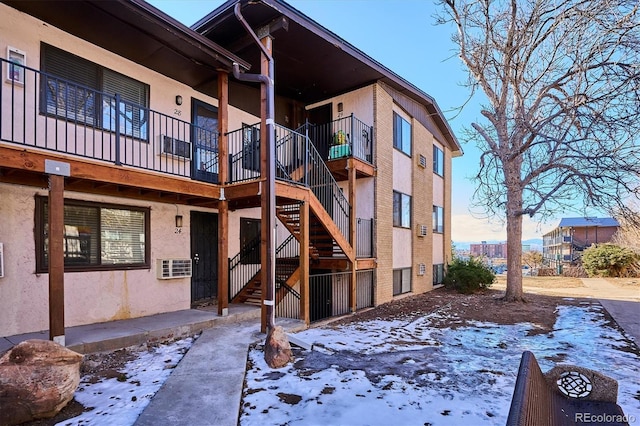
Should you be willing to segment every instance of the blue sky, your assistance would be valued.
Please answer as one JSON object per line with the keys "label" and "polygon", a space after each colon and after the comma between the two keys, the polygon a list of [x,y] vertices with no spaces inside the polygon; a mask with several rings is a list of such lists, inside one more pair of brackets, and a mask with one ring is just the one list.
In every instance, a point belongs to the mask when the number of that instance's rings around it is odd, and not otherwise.
{"label": "blue sky", "polygon": [[[435,25],[434,13],[438,10],[434,0],[287,0],[288,3],[433,97],[447,118],[454,133],[461,139],[462,129],[480,118],[480,106],[478,102],[469,102],[460,114],[456,109],[467,101],[468,90],[460,84],[466,79],[466,73],[454,50],[455,46],[451,41],[452,27]],[[452,216],[453,220],[452,239],[456,242],[478,242],[482,240],[506,240],[505,227],[498,221],[491,222],[473,217],[469,209],[469,203],[476,185],[470,179],[478,169],[479,151],[473,144],[463,144],[464,156],[453,160]],[[153,5],[186,25],[191,25],[224,2],[219,0],[146,0]],[[540,225],[526,217],[523,228],[523,239],[537,238],[557,225],[559,219]]]}

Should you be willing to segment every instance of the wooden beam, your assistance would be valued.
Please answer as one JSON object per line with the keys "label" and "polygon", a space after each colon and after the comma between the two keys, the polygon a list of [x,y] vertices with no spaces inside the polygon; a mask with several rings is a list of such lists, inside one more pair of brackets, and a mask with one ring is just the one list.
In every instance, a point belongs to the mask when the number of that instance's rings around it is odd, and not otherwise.
{"label": "wooden beam", "polygon": [[361,270],[376,269],[377,267],[377,260],[374,258],[368,258],[364,259],[357,259],[356,262],[356,268],[357,270]]}
{"label": "wooden beam", "polygon": [[303,202],[300,207],[300,257],[300,296],[300,319],[304,321],[307,326],[310,324],[310,303],[309,280],[309,245],[310,241],[309,236],[309,222],[310,214],[309,203]]}
{"label": "wooden beam", "polygon": [[[229,266],[228,256],[229,226],[228,201],[224,199],[218,202],[218,315],[223,316],[227,316],[229,311],[228,307],[229,299]],[[228,94],[229,90],[228,81],[228,73],[221,71],[218,74],[218,129],[219,181],[224,184],[227,180],[228,148],[227,134],[228,130]]]}
{"label": "wooden beam", "polygon": [[58,175],[50,175],[49,180],[48,216],[48,250],[49,296],[49,339],[64,346],[65,342],[64,316],[64,197],[64,176]]}
{"label": "wooden beam", "polygon": [[0,168],[6,168],[45,173],[44,160],[60,160],[70,164],[71,174],[74,178],[98,182],[99,186],[103,182],[109,182],[113,184],[159,191],[164,194],[169,193],[190,195],[216,199],[220,199],[220,186],[208,183],[194,181],[186,177],[179,177],[157,172],[151,172],[126,166],[118,166],[98,162],[94,162],[76,157],[62,155],[57,153],[32,151],[21,148],[2,145],[0,149]]}

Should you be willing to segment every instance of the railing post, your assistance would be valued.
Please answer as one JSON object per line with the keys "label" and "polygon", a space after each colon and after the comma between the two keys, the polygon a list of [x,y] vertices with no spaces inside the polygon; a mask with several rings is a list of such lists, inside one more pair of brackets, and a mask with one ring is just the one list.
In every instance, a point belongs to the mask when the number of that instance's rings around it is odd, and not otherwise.
{"label": "railing post", "polygon": [[115,165],[121,165],[120,152],[120,140],[121,136],[120,131],[120,96],[117,92],[115,95],[115,143]]}
{"label": "railing post", "polygon": [[350,156],[353,157],[354,155],[354,142],[355,138],[354,127],[354,115],[352,112],[350,115],[350,135],[349,140]]}

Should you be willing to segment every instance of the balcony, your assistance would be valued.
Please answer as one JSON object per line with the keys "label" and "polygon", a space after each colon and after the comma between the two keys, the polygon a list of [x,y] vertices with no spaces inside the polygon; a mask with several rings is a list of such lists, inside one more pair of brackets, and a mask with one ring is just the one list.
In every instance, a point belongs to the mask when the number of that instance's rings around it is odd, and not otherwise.
{"label": "balcony", "polygon": [[0,58],[2,69],[17,69],[18,78],[0,82],[0,141],[18,145],[25,148],[43,150],[97,160],[119,166],[126,166],[214,183],[218,183],[218,143],[217,130],[202,128],[174,117],[122,100],[119,96],[101,92],[27,67],[11,64]]}

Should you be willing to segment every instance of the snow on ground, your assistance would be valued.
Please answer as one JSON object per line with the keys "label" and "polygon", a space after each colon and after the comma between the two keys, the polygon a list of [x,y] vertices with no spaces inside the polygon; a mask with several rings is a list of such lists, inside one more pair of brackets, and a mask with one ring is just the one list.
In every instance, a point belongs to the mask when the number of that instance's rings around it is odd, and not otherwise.
{"label": "snow on ground", "polygon": [[[619,385],[618,402],[630,419],[640,420],[640,357],[634,344],[619,331],[608,324],[601,305],[586,301],[582,306],[560,306],[554,329],[548,333],[539,333],[534,324],[499,325],[479,322],[460,328],[433,328],[431,323],[444,315],[436,313],[416,318],[389,321],[377,320],[338,327],[313,328],[295,335],[300,339],[314,343],[318,351],[298,351],[295,364],[276,370],[267,367],[260,347],[251,349],[240,417],[241,426],[261,425],[505,425],[521,354],[526,349],[534,353],[544,372],[558,363],[573,364],[597,370],[617,380]],[[84,376],[74,398],[91,410],[58,425],[132,425],[194,341],[190,338],[141,352],[139,357],[128,363],[124,370],[126,380],[104,379],[95,384],[90,376]],[[451,325],[458,321],[454,318],[449,318]]]}
{"label": "snow on ground", "polygon": [[630,418],[640,419],[640,356],[630,351],[631,341],[617,330],[609,326],[600,305],[587,302],[582,306],[563,306],[558,308],[558,319],[551,333],[537,334],[533,324],[500,325],[488,323],[476,323],[471,326],[439,329],[429,327],[434,315],[414,319],[387,321],[379,320],[332,328],[315,328],[298,333],[296,337],[314,344],[323,351],[300,352],[295,364],[279,370],[268,369],[259,347],[249,352],[251,367],[247,373],[240,423],[244,426],[269,424],[285,425],[505,425],[522,351],[531,350],[545,372],[558,363],[571,364],[593,369],[618,380],[619,388],[618,403]]}
{"label": "snow on ground", "polygon": [[60,422],[56,426],[69,425],[87,425],[116,426],[133,425],[139,416],[193,343],[194,338],[187,338],[168,344],[163,344],[151,347],[148,351],[142,351],[138,357],[127,363],[122,372],[122,376],[96,381],[92,375],[84,375],[74,396],[75,400],[91,411],[87,411],[76,417]]}

